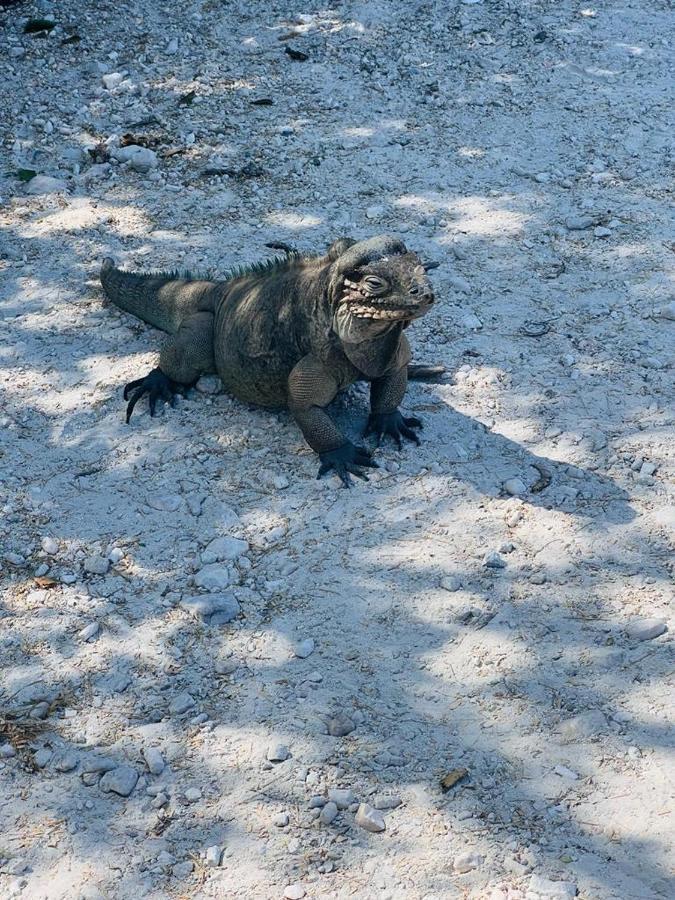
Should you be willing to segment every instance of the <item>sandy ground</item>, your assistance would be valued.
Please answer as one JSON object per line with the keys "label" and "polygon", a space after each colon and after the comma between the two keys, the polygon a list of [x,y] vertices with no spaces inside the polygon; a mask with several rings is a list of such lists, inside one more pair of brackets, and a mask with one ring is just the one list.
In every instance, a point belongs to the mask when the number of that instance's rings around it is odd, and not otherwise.
{"label": "sandy ground", "polygon": [[[0,202],[0,564],[0,894],[5,898],[369,898],[407,900],[673,897],[667,853],[673,837],[669,618],[672,614],[675,448],[672,186],[673,123],[672,6],[663,0],[424,2],[129,2],[23,3],[0,13],[1,155]],[[273,239],[318,252],[343,233],[363,237],[387,231],[440,265],[432,274],[439,303],[409,331],[417,359],[447,365],[447,383],[411,386],[405,408],[425,419],[423,446],[377,451],[382,467],[368,483],[346,492],[335,479],[316,481],[317,463],[289,416],[252,409],[225,396],[208,380],[181,405],[151,420],[144,405],[128,427],[120,389],[153,366],[162,335],[106,304],[96,278],[104,254],[136,268],[193,266],[218,273],[265,257]],[[335,414],[355,436],[367,418],[367,394],[359,388],[335,403]],[[150,149],[148,168],[115,158],[129,140]],[[50,34],[22,34],[29,16],[54,20]],[[440,779],[461,768],[467,774],[444,792]],[[381,831],[362,828],[358,805]]]}

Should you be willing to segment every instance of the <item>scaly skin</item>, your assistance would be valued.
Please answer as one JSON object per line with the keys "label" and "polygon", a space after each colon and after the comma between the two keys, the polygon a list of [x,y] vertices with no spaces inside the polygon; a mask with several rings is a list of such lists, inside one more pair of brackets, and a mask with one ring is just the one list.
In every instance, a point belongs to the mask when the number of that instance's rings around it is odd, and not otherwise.
{"label": "scaly skin", "polygon": [[[144,275],[120,271],[109,258],[104,261],[100,278],[106,294],[115,304],[171,334],[161,351],[158,369],[126,387],[124,399],[129,399],[127,421],[140,397],[148,393],[153,414],[156,403],[195,383],[202,374],[218,373],[228,393],[244,401],[271,408],[287,407],[293,414],[306,439],[321,458],[320,475],[333,469],[348,486],[351,473],[364,478],[363,467],[375,466],[368,451],[347,441],[324,409],[336,395],[359,379],[371,382],[371,415],[368,428],[380,438],[388,434],[400,445],[401,437],[419,442],[414,429],[422,427],[418,419],[404,419],[397,411],[406,391],[410,350],[404,331],[413,320],[426,313],[435,299],[420,258],[396,239],[387,235],[356,243],[346,237],[335,242],[324,257],[308,257],[292,254],[220,281],[198,280],[173,274]],[[430,368],[417,367],[417,378],[434,374]]]}

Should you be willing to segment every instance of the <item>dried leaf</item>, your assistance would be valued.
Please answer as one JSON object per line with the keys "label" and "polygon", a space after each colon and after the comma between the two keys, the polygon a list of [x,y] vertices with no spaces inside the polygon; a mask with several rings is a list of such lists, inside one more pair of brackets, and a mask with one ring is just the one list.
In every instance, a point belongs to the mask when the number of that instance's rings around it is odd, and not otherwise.
{"label": "dried leaf", "polygon": [[34,579],[35,583],[40,587],[45,589],[49,589],[58,586],[58,583],[55,579],[48,576],[36,576]]}
{"label": "dried leaf", "polygon": [[461,781],[469,775],[468,769],[460,767],[452,770],[445,774],[440,780],[441,789],[445,794]]}

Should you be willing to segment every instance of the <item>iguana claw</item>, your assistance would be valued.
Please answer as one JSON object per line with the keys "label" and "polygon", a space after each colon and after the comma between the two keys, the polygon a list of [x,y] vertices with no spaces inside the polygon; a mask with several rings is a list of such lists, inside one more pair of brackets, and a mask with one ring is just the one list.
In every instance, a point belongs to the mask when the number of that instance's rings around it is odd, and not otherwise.
{"label": "iguana claw", "polygon": [[362,447],[355,446],[350,441],[341,447],[334,450],[319,453],[321,464],[317,478],[321,478],[331,470],[337,474],[346,488],[350,488],[352,484],[351,474],[367,482],[368,476],[360,469],[365,468],[378,468],[378,464],[373,460],[369,451]]}
{"label": "iguana claw", "polygon": [[154,368],[146,377],[130,382],[125,386],[123,396],[125,400],[129,400],[126,412],[126,421],[128,425],[136,404],[145,394],[149,394],[150,415],[155,416],[157,400],[169,402],[173,405],[175,395],[181,392],[182,386],[168,378],[159,368]]}
{"label": "iguana claw", "polygon": [[418,436],[413,429],[421,429],[423,425],[422,421],[415,417],[405,417],[397,410],[390,413],[372,413],[369,418],[368,424],[365,431],[364,436],[372,433],[376,434],[376,445],[379,447],[383,438],[387,435],[393,438],[399,449],[402,449],[401,436],[419,445],[420,441]]}

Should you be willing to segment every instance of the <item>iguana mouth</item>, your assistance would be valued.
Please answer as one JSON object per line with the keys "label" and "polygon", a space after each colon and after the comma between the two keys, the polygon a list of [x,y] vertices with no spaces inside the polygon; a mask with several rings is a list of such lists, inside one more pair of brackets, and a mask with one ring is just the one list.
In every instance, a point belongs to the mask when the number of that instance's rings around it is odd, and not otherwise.
{"label": "iguana mouth", "polygon": [[410,303],[402,306],[386,297],[379,297],[370,293],[362,288],[358,283],[345,279],[343,283],[343,293],[340,299],[339,304],[347,309],[350,314],[360,319],[372,319],[381,321],[404,320],[411,320],[421,316],[425,313],[434,301],[433,293],[429,290],[420,291],[417,287],[410,289]]}

